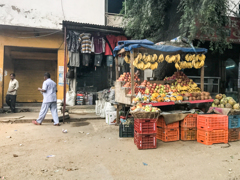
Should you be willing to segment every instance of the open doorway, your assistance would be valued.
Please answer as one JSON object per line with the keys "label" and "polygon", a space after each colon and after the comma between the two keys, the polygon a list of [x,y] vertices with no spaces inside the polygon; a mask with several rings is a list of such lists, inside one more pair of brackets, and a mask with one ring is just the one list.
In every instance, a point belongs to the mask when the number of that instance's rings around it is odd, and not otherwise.
{"label": "open doorway", "polygon": [[10,79],[9,75],[14,72],[19,83],[19,88],[17,94],[17,103],[41,103],[43,98],[42,99],[42,94],[37,91],[37,88],[42,86],[43,81],[44,81],[43,77],[45,72],[49,72],[51,75],[51,79],[56,82],[57,80],[57,49],[43,49],[37,48],[15,47],[10,47],[8,46],[4,48],[4,75],[3,82],[4,80],[3,97],[3,104],[5,104],[5,97],[7,92]]}

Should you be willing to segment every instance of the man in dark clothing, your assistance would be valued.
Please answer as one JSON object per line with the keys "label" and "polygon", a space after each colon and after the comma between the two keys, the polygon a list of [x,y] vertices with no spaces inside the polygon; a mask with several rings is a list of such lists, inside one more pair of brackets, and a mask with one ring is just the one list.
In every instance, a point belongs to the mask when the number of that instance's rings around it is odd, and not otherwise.
{"label": "man in dark clothing", "polygon": [[7,104],[10,108],[12,113],[15,113],[15,105],[16,101],[17,91],[19,87],[19,83],[18,82],[15,78],[15,74],[13,73],[11,73],[10,76],[11,80],[10,78],[9,86],[6,97],[6,102]]}

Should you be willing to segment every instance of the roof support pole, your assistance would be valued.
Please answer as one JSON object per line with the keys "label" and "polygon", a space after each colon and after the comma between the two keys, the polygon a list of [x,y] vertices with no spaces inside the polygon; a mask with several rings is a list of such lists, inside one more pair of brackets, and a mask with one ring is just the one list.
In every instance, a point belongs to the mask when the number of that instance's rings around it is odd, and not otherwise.
{"label": "roof support pole", "polygon": [[201,91],[204,91],[204,65],[201,69]]}
{"label": "roof support pole", "polygon": [[66,101],[66,81],[67,65],[67,50],[66,35],[66,27],[64,27],[64,89],[63,94],[64,92],[63,98],[64,96],[63,101],[63,123],[65,123],[65,117]]}
{"label": "roof support pole", "polygon": [[130,64],[131,72],[130,70],[131,78],[131,98],[133,98],[134,93],[135,95],[134,82],[134,68],[133,64],[134,58],[134,48],[130,53]]}
{"label": "roof support pole", "polygon": [[119,77],[118,64],[118,56],[116,56],[115,59],[115,65],[116,77],[116,81]]}

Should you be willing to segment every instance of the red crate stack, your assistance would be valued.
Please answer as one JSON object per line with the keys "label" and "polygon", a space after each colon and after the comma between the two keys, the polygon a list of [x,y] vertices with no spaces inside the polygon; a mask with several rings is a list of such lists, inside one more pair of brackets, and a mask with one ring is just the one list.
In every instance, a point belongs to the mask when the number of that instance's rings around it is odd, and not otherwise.
{"label": "red crate stack", "polygon": [[190,114],[186,116],[182,122],[181,120],[180,126],[181,130],[180,132],[180,136],[181,140],[185,141],[192,140],[197,140],[197,114]]}
{"label": "red crate stack", "polygon": [[157,148],[156,134],[140,134],[136,132],[138,131],[135,131],[134,136],[134,142],[136,145],[138,149],[153,149]]}
{"label": "red crate stack", "polygon": [[134,142],[137,146],[138,149],[152,149],[157,147],[156,135],[157,131],[156,124],[157,119],[134,119]]}
{"label": "red crate stack", "polygon": [[157,139],[162,140],[160,141],[167,142],[178,141],[179,139],[179,122],[177,122],[166,125],[165,121],[163,116],[160,116],[157,121]]}
{"label": "red crate stack", "polygon": [[217,143],[228,143],[228,116],[224,115],[208,114],[210,115],[198,115],[197,118],[197,141],[200,143],[207,145],[211,145]]}

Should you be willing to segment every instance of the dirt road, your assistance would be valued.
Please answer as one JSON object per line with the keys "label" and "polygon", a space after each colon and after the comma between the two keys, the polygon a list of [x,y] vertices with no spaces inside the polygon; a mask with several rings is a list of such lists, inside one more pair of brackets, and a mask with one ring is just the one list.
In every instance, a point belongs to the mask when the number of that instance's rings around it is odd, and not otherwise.
{"label": "dirt road", "polygon": [[[98,179],[109,180],[113,179],[126,180],[158,179],[197,180],[220,179],[227,180],[240,179],[240,142],[232,142],[230,148],[220,148],[227,145],[221,144],[208,146],[195,142],[185,142],[181,141],[169,143],[158,142],[158,148],[150,150],[137,150],[132,138],[122,139],[118,138],[118,127],[106,125],[104,120],[94,120],[68,124],[65,124],[60,127],[55,127],[50,124],[44,124],[41,126],[35,126],[31,124],[0,124],[0,175],[10,180],[18,180],[22,179],[33,180],[49,179],[58,180],[73,180]],[[62,129],[67,129],[69,133],[62,133]],[[54,155],[56,156],[47,158],[48,155]],[[13,153],[19,156],[13,158]]]}

